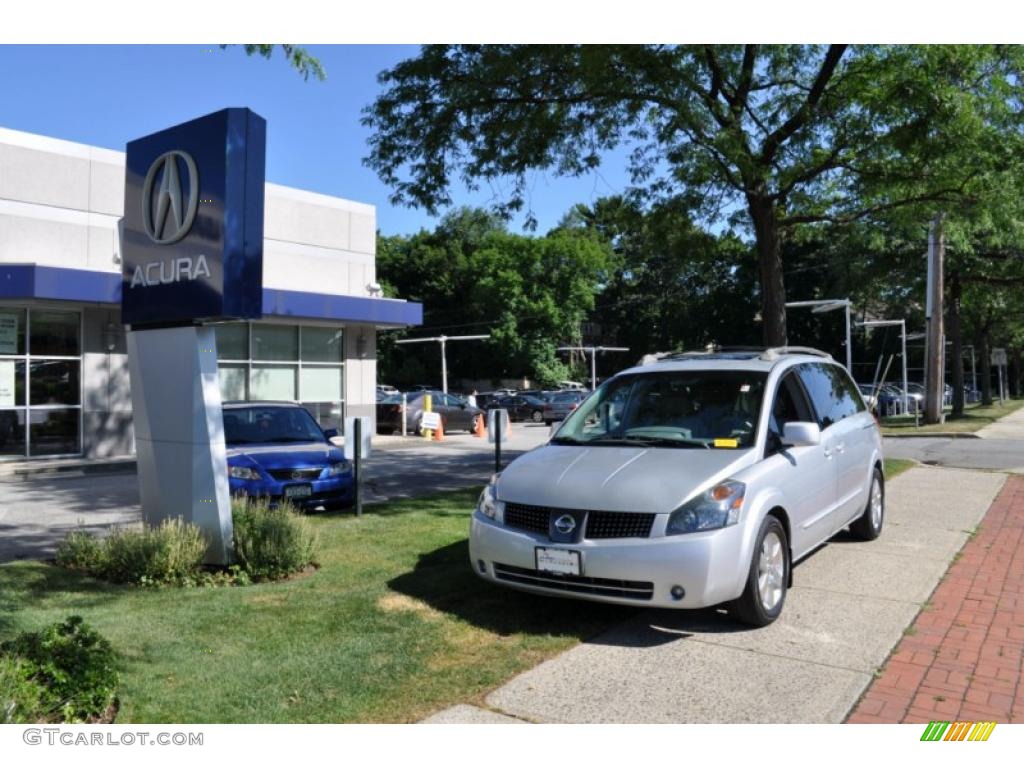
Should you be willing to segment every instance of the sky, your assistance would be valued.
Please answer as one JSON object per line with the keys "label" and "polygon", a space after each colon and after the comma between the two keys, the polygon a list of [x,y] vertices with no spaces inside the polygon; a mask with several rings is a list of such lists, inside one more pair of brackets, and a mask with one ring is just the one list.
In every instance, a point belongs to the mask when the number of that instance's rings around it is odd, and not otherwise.
{"label": "sky", "polygon": [[[224,50],[215,45],[0,45],[0,126],[122,151],[128,141],[228,106],[247,106],[268,120],[267,181],[376,205],[378,227],[383,235],[406,234],[433,227],[437,220],[420,210],[394,206],[387,201],[391,190],[361,163],[367,152],[368,129],[360,125],[361,112],[379,94],[378,73],[419,52],[413,45],[314,45],[307,48],[320,59],[327,72],[327,81],[303,80],[278,51],[270,60],[247,56],[239,45]],[[589,203],[601,197],[621,192],[629,185],[624,151],[609,155],[598,173],[579,178],[562,178],[542,173],[532,174],[529,202],[538,221],[537,233],[547,232],[576,203]],[[450,190],[455,205],[488,205],[501,190],[487,188],[473,194],[460,185]],[[524,215],[510,222],[512,230],[522,230]]]}

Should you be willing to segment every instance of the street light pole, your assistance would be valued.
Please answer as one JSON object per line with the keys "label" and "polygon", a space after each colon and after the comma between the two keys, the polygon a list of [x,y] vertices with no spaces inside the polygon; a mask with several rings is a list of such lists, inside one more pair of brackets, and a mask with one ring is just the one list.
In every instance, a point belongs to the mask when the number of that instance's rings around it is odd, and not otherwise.
{"label": "street light pole", "polygon": [[441,351],[442,375],[442,390],[446,395],[448,391],[447,380],[446,345],[447,341],[477,340],[490,338],[489,334],[485,335],[451,336],[443,335],[436,337],[397,340],[396,344],[406,344],[428,342],[439,342]]}
{"label": "street light pole", "polygon": [[591,356],[591,390],[596,389],[596,353],[608,351],[629,351],[629,348],[612,347],[602,346],[592,346],[588,347],[580,346],[568,346],[556,348],[559,351],[574,351],[589,352]]}
{"label": "street light pole", "polygon": [[813,307],[812,313],[819,314],[842,308],[845,312],[846,358],[846,366],[849,373],[853,377],[852,364],[851,323],[851,308],[852,304],[849,299],[829,299],[827,300],[811,300],[787,302],[785,308]]}

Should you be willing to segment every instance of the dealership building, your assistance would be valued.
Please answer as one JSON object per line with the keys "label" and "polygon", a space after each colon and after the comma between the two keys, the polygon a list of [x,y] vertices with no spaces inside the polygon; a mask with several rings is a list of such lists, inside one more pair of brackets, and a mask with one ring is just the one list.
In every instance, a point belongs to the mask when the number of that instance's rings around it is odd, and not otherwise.
{"label": "dealership building", "polygon": [[[122,270],[118,226],[125,204],[125,155],[119,152],[0,128],[0,461],[52,457],[109,458],[133,454],[134,440],[125,328],[121,321]],[[376,331],[421,324],[421,304],[380,297],[375,274],[376,219],[374,206],[268,183],[265,187],[262,320],[217,324],[216,333],[220,388],[223,400],[288,400],[302,403],[325,428],[343,429],[344,416],[375,417]]]}

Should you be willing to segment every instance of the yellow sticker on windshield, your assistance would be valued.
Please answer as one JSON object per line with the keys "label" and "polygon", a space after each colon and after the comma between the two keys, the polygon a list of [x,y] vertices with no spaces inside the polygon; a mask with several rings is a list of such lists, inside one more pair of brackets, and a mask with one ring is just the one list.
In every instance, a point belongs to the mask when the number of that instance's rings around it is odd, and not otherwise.
{"label": "yellow sticker on windshield", "polygon": [[713,442],[715,448],[738,448],[738,440],[733,438],[715,438]]}

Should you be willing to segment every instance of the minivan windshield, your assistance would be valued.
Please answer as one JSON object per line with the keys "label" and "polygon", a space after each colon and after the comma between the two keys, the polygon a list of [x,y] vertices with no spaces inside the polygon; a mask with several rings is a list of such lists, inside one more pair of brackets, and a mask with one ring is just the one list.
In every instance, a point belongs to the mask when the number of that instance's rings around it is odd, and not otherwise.
{"label": "minivan windshield", "polygon": [[748,448],[754,444],[766,379],[766,373],[743,371],[725,371],[675,370],[618,376],[605,383],[575,411],[568,417],[551,442],[555,444],[618,445],[721,449]]}

